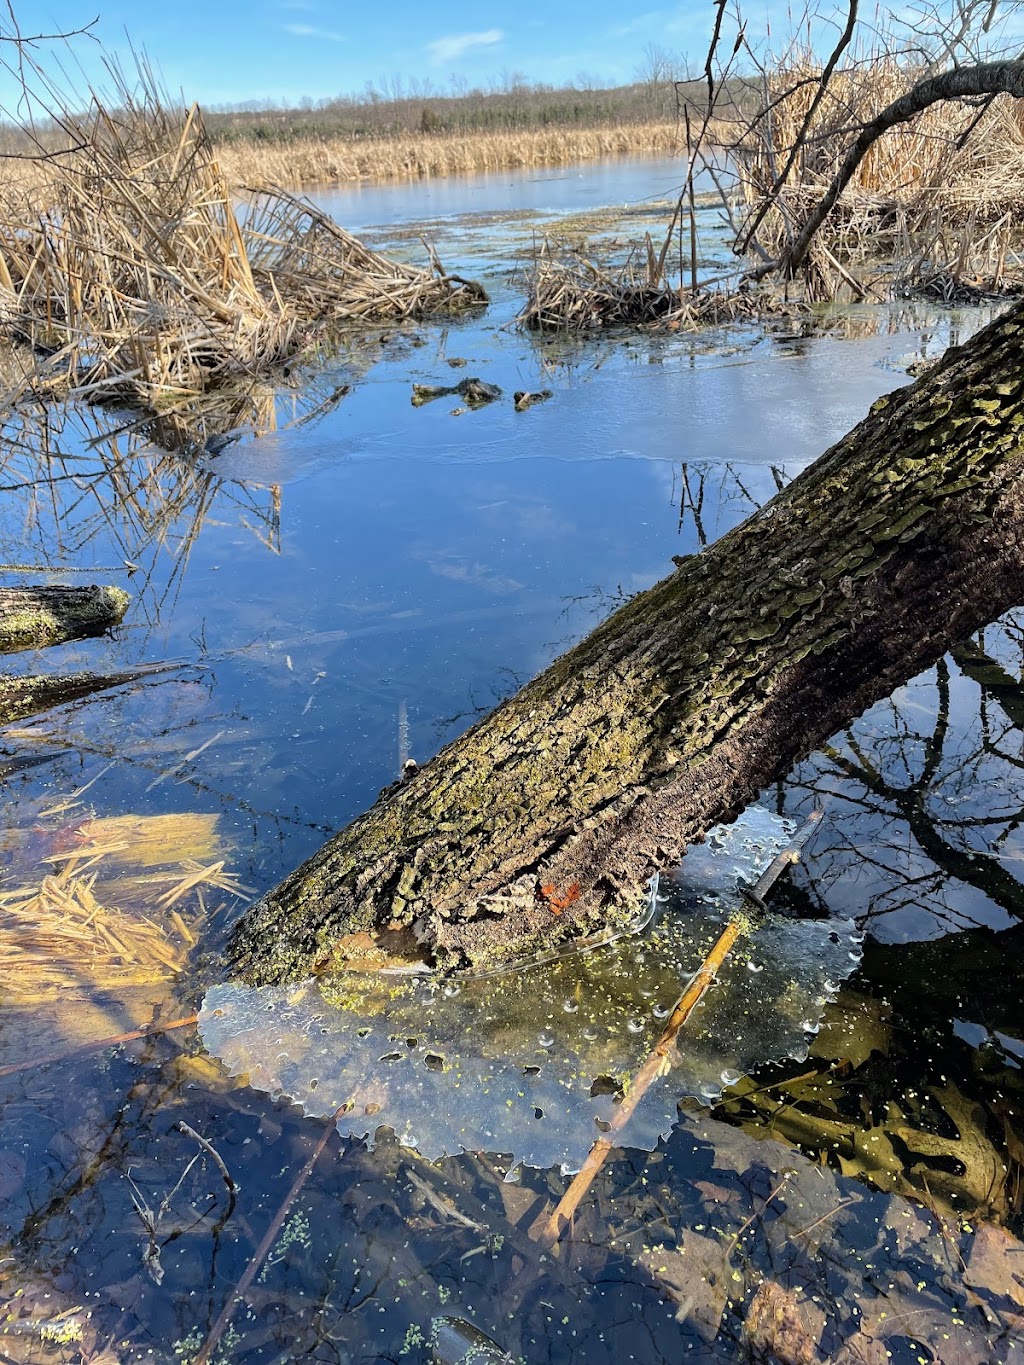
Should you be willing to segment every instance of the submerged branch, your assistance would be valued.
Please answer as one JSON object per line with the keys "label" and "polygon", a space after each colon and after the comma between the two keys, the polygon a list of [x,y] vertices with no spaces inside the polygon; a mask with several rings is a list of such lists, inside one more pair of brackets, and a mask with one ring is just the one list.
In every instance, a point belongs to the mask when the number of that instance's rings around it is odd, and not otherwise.
{"label": "submerged branch", "polygon": [[134,683],[144,678],[175,669],[179,665],[169,664],[156,664],[105,674],[82,673],[67,675],[43,675],[16,677],[0,674],[0,726],[6,726],[52,709],[59,705],[82,699],[95,693]]}

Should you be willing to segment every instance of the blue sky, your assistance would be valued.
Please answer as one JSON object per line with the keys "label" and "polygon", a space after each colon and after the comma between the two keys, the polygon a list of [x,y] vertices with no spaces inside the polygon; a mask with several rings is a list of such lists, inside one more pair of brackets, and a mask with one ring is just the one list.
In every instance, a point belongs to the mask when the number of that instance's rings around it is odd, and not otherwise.
{"label": "blue sky", "polygon": [[[648,43],[703,58],[712,15],[712,0],[688,0],[659,9],[626,12],[615,0],[563,0],[556,5],[530,0],[491,9],[463,0],[431,5],[417,0],[391,0],[371,6],[334,0],[135,0],[21,0],[15,8],[23,33],[71,28],[99,15],[98,34],[108,50],[126,51],[125,33],[155,61],[170,87],[209,104],[264,98],[291,101],[353,92],[389,77],[419,78],[447,88],[453,76],[484,85],[504,72],[522,72],[529,80],[564,84],[583,71],[604,85],[633,80]],[[91,76],[95,70],[95,46],[79,40],[75,46]],[[744,8],[755,24],[766,3]]]}

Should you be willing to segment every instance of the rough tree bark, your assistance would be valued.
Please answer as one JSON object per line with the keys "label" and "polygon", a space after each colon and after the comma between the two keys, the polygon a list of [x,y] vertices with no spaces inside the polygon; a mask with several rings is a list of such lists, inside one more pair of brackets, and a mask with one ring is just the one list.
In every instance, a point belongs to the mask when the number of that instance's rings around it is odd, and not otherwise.
{"label": "rough tree bark", "polygon": [[129,595],[120,588],[94,585],[78,587],[57,586],[0,588],[0,653],[50,646],[78,638],[99,634],[121,621],[130,602]]}
{"label": "rough tree bark", "polygon": [[228,949],[234,969],[256,983],[291,979],[360,955],[400,953],[412,945],[442,967],[486,967],[633,915],[652,871],[676,863],[687,843],[736,813],[793,762],[961,639],[1024,599],[1024,304],[1018,305],[915,384],[877,402],[866,419],[753,517],[619,610],[544,673],[377,803],[243,916]]}

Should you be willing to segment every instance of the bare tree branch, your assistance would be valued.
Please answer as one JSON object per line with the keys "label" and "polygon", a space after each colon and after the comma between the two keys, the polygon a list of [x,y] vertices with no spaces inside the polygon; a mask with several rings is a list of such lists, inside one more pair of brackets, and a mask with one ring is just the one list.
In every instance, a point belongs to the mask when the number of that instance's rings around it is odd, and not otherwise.
{"label": "bare tree branch", "polygon": [[805,115],[803,122],[783,168],[779,173],[750,226],[745,231],[743,241],[737,243],[736,250],[739,255],[745,252],[778,192],[785,183],[800,152],[818,109],[826,94],[831,77],[843,53],[852,41],[857,24],[858,0],[849,0],[847,23],[819,78],[818,87]]}
{"label": "bare tree branch", "polygon": [[[847,153],[829,188],[805,222],[791,246],[777,264],[792,275],[803,262],[814,236],[835,205],[874,142],[892,128],[909,121],[934,104],[942,101],[1007,94],[1024,99],[1024,60],[1009,60],[956,68],[920,81],[907,92],[866,123]],[[769,267],[760,267],[756,276],[761,277],[769,272]]]}

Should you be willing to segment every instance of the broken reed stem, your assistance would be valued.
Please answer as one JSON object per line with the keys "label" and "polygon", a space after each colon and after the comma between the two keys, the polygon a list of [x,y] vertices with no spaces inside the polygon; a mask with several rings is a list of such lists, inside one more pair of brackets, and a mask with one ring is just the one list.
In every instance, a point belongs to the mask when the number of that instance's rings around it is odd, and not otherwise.
{"label": "broken reed stem", "polygon": [[[622,1131],[653,1082],[670,1070],[670,1057],[678,1034],[715,980],[722,965],[749,922],[745,913],[735,913],[676,1003],[663,1032],[633,1080],[610,1122],[609,1134],[596,1140],[585,1162],[550,1215],[541,1217],[531,1228],[530,1236],[546,1249],[558,1241],[614,1147],[613,1137]],[[799,860],[801,848],[824,812],[815,811],[785,850],[776,856],[751,889],[751,899],[762,900],[785,870]]]}
{"label": "broken reed stem", "polygon": [[0,1067],[0,1078],[39,1067],[62,1062],[93,1053],[117,1045],[193,1025],[198,1022],[198,1013],[176,1020],[122,1033],[81,1045],[69,1050],[44,1057]]}
{"label": "broken reed stem", "polygon": [[212,1355],[224,1334],[237,1307],[253,1282],[276,1239],[293,1203],[303,1189],[346,1106],[342,1104],[336,1111],[325,1127],[313,1151],[297,1175],[236,1286],[226,1301],[199,1352],[193,1359],[193,1365],[208,1365]]}

